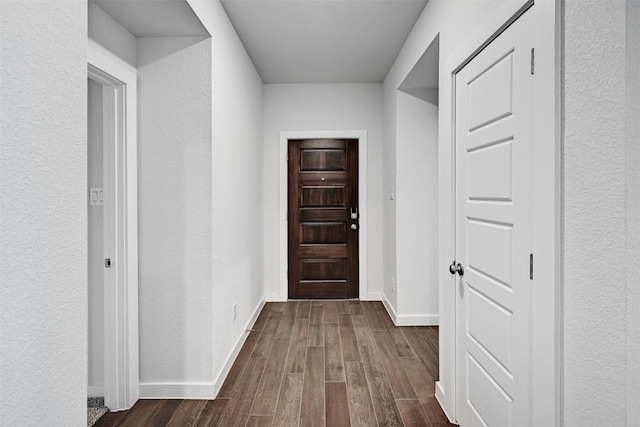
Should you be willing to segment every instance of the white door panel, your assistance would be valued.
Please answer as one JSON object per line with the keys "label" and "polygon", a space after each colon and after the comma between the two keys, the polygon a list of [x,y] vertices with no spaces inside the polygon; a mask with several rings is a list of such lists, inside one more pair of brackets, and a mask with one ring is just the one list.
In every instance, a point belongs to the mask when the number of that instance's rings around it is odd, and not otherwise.
{"label": "white door panel", "polygon": [[456,260],[466,269],[463,276],[457,276],[457,415],[461,426],[524,427],[531,425],[530,402],[530,311],[529,258],[531,235],[530,215],[531,205],[531,90],[530,55],[532,44],[532,29],[529,23],[530,17],[525,13],[493,41],[456,74],[456,255]]}
{"label": "white door panel", "polygon": [[[501,119],[511,116],[513,112],[513,87],[506,82],[513,82],[513,50],[488,67],[481,65],[479,74],[467,83],[468,132],[474,132]],[[491,99],[491,103],[487,104],[486,99]]]}
{"label": "white door panel", "polygon": [[509,202],[512,201],[512,148],[513,140],[506,140],[496,144],[486,145],[480,148],[468,150],[467,164],[468,178],[468,200]]}

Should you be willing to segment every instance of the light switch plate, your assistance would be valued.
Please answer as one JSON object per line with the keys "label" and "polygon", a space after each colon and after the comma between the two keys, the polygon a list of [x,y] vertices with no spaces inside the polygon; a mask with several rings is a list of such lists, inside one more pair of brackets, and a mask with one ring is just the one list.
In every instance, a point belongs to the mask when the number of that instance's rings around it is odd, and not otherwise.
{"label": "light switch plate", "polygon": [[103,188],[99,188],[93,187],[90,190],[89,196],[90,206],[103,206],[104,202],[103,192]]}

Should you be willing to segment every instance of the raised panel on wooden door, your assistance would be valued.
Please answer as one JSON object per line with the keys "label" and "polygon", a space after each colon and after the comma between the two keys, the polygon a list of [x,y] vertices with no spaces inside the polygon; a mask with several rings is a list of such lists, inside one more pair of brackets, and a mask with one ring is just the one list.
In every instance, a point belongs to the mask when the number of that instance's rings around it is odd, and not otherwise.
{"label": "raised panel on wooden door", "polygon": [[310,185],[303,185],[301,188],[300,208],[346,208],[346,192],[344,186],[330,186],[318,185],[314,186]]}
{"label": "raised panel on wooden door", "polygon": [[493,427],[505,426],[526,427],[529,423],[529,352],[529,311],[526,263],[529,239],[530,157],[527,152],[530,143],[529,130],[530,87],[529,60],[531,32],[526,12],[456,74],[456,114],[457,256],[465,266],[465,274],[460,279],[458,322],[458,403],[460,412],[457,417],[461,425]]}
{"label": "raised panel on wooden door", "polygon": [[340,280],[346,280],[347,270],[347,264],[345,259],[304,259],[300,261],[300,276],[302,281]]}
{"label": "raised panel on wooden door", "polygon": [[300,170],[301,172],[314,171],[346,171],[346,151],[343,149],[304,149],[301,153],[301,165]]}
{"label": "raised panel on wooden door", "polygon": [[301,222],[300,226],[301,244],[342,244],[346,243],[347,237],[347,224],[344,222]]}

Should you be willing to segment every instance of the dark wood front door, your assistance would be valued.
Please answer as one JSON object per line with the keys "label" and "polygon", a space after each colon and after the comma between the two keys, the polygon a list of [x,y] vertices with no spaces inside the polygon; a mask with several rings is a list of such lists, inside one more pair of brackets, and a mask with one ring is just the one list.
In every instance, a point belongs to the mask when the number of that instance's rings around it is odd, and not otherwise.
{"label": "dark wood front door", "polygon": [[358,298],[358,281],[358,140],[337,139],[288,140],[288,208],[289,298]]}

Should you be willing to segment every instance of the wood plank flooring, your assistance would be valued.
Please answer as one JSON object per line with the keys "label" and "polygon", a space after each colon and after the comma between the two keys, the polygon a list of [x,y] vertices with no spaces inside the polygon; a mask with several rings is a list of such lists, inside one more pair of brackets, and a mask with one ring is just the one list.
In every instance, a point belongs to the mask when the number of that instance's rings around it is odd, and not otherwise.
{"label": "wood plank flooring", "polygon": [[229,373],[216,400],[140,400],[130,411],[106,414],[97,422],[96,427],[124,426],[163,427],[167,426],[274,427],[314,426],[333,427],[414,426],[437,427],[450,426],[434,396],[434,382],[438,376],[438,327],[395,327],[381,303],[358,301],[291,301],[286,303],[267,303],[263,309]]}

